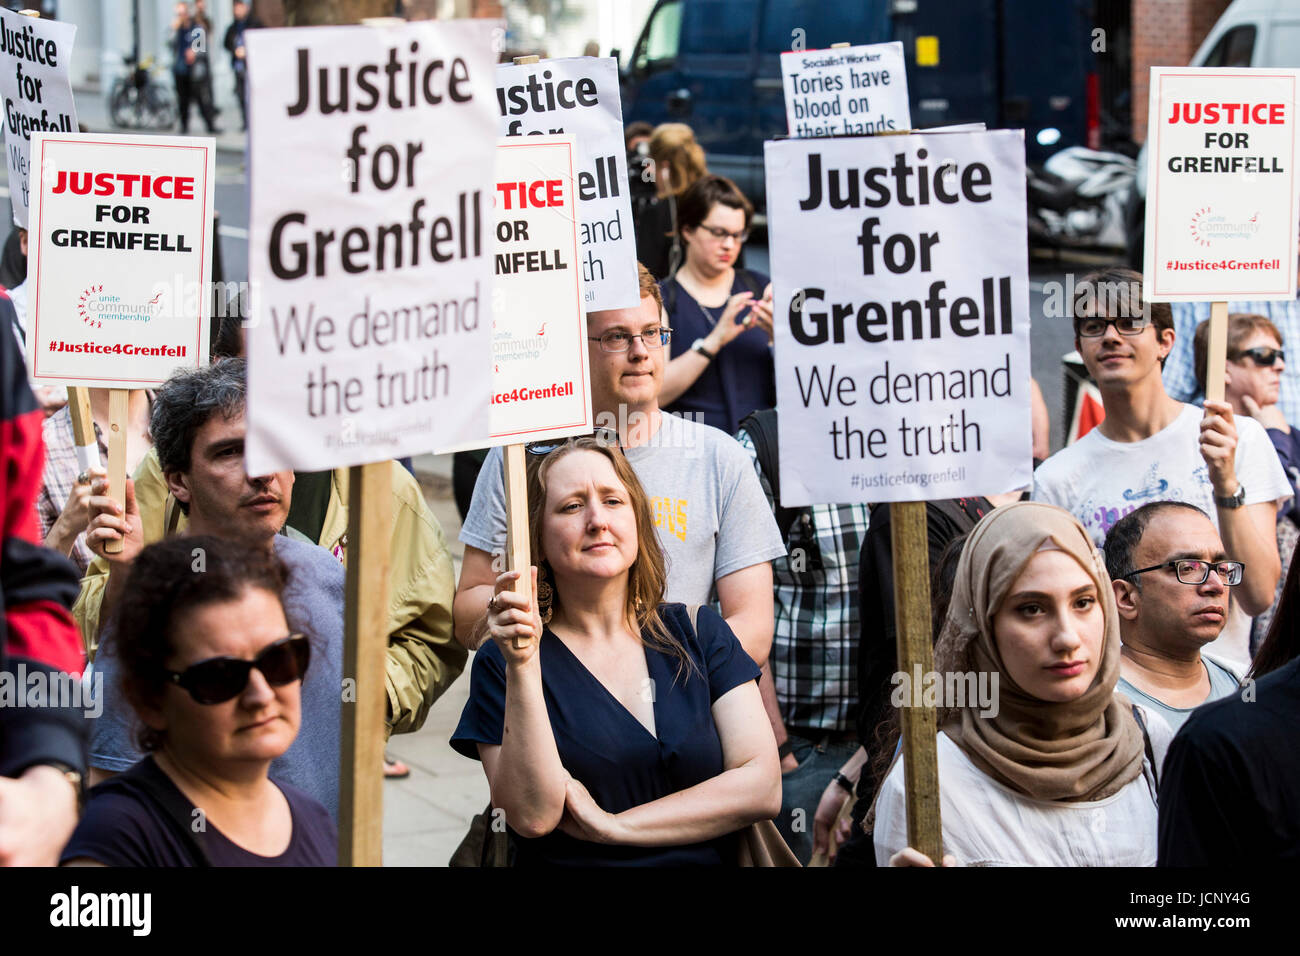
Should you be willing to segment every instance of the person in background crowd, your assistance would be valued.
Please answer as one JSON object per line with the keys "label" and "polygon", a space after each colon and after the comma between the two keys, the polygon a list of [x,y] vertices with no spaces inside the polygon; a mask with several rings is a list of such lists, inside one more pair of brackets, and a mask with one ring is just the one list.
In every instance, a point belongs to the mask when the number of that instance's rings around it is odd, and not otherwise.
{"label": "person in background crowd", "polygon": [[857,748],[853,725],[857,705],[856,660],[860,625],[857,600],[859,555],[867,533],[868,506],[863,504],[819,505],[797,509],[779,507],[779,452],[776,409],[757,411],[742,420],[737,440],[750,457],[787,546],[787,554],[772,560],[775,629],[771,654],[759,686],[776,736],[782,771],[782,808],[776,826],[801,863],[807,866],[816,851],[826,852],[829,823],[816,820],[823,794],[830,785],[849,797],[854,782],[840,771]]}
{"label": "person in background crowd", "polygon": [[636,224],[637,257],[657,280],[672,276],[684,260],[677,220],[677,203],[682,195],[708,172],[704,152],[689,126],[681,123],[665,123],[655,128],[649,143],[649,154],[653,164],[657,202],[649,206]]}
{"label": "person in background crowd", "polygon": [[1239,692],[1206,704],[1189,717],[1169,748],[1160,789],[1159,865],[1254,867],[1300,863],[1300,740],[1295,729],[1300,720],[1300,562],[1293,558],[1280,602],[1267,635],[1258,650],[1248,679]]}
{"label": "person in background crowd", "polygon": [[[82,818],[61,858],[65,865],[166,867],[185,866],[333,866],[337,858],[337,832],[324,805],[296,786],[271,780],[269,770],[294,742],[302,720],[302,686],[313,658],[313,635],[292,632],[282,598],[290,570],[273,552],[206,535],[157,542],[142,551],[133,563],[126,586],[133,599],[119,604],[115,629],[122,692],[141,722],[140,742],[146,755],[129,769],[92,789]],[[196,808],[202,808],[204,827],[193,827]],[[202,568],[194,567],[194,549],[205,555]]]}
{"label": "person in background crowd", "polygon": [[208,36],[210,32],[203,22],[190,12],[189,6],[184,2],[176,4],[172,27],[173,74],[177,95],[180,130],[182,134],[188,134],[191,104],[196,101],[209,134],[222,132],[215,126],[215,111],[212,103]]}
{"label": "person in background crowd", "polygon": [[27,274],[27,255],[25,251],[26,241],[25,230],[14,226],[7,236],[0,257],[0,290],[7,291],[24,282]]}
{"label": "person in background crowd", "polygon": [[648,123],[640,121],[626,125],[624,130],[629,186],[629,192],[634,228],[640,223],[647,210],[656,203],[656,185],[653,160],[649,153],[649,143],[654,128]]}
{"label": "person in background crowd", "polygon": [[241,130],[246,131],[248,127],[247,115],[246,60],[245,34],[247,30],[260,28],[264,25],[255,17],[251,15],[249,4],[243,0],[235,0],[232,10],[233,19],[226,31],[224,38],[224,46],[231,58],[231,65],[235,80],[235,92],[241,109]]}
{"label": "person in background crowd", "polygon": [[[1282,583],[1287,576],[1292,553],[1300,542],[1300,495],[1297,491],[1297,480],[1300,476],[1300,434],[1291,428],[1278,405],[1285,366],[1282,334],[1270,320],[1261,315],[1229,314],[1224,396],[1236,415],[1250,417],[1264,426],[1289,481],[1293,497],[1289,505],[1278,515],[1276,529],[1281,570],[1274,605],[1281,596]],[[1196,379],[1203,395],[1207,376],[1209,323],[1207,319],[1196,327],[1193,350]],[[1273,611],[1270,607],[1255,618],[1251,639],[1252,654],[1267,631]]]}
{"label": "person in background crowd", "polygon": [[[1196,505],[1212,517],[1227,552],[1246,566],[1245,577],[1233,596],[1246,615],[1258,614],[1271,605],[1280,571],[1275,529],[1277,511],[1292,491],[1261,426],[1252,419],[1237,417],[1227,402],[1206,402],[1204,411],[1172,399],[1164,391],[1159,368],[1176,341],[1168,303],[1143,303],[1140,274],[1124,269],[1106,269],[1087,275],[1077,287],[1074,309],[1075,344],[1102,395],[1106,418],[1083,438],[1052,456],[1036,470],[1033,498],[1066,507],[1081,521],[1099,548],[1110,528],[1123,516],[1151,500],[1177,500]],[[1220,645],[1221,656],[1244,661],[1248,654],[1248,625],[1226,631]]]}
{"label": "person in background crowd", "polygon": [[[958,865],[1150,866],[1156,862],[1156,786],[1170,730],[1156,714],[1135,707],[1114,693],[1120,670],[1119,627],[1111,584],[1101,559],[1083,526],[1064,510],[1037,502],[1018,502],[995,509],[971,531],[960,558],[944,628],[935,651],[935,670],[954,691],[938,710],[938,768],[943,847]],[[928,866],[934,863],[908,844],[901,756],[884,779],[874,811],[875,851],[879,864]],[[961,694],[947,675],[962,677]]]}
{"label": "person in background crowd", "polygon": [[753,207],[732,181],[723,177],[707,174],[678,199],[678,227],[685,250],[684,262],[674,275],[659,284],[669,326],[675,335],[659,401],[673,414],[688,415],[734,435],[741,419],[756,409],[773,407],[777,403],[772,348],[772,288],[767,276],[734,266],[752,223]]}
{"label": "person in background crowd", "polygon": [[[81,573],[85,573],[94,557],[85,544],[84,534],[90,519],[89,504],[93,479],[108,477],[103,468],[82,471],[78,463],[70,407],[66,406],[44,421],[43,432],[47,452],[41,489],[37,501],[39,527],[45,545],[72,558]],[[126,469],[129,474],[136,469],[153,443],[149,434],[150,396],[146,390],[137,389],[129,391],[126,427]],[[103,438],[110,430],[108,389],[90,388],[88,394],[101,462],[107,462],[108,450]]]}
{"label": "person in background crowd", "polygon": [[[760,667],[770,652],[773,624],[771,561],[786,551],[749,460],[731,436],[695,422],[661,412],[658,404],[670,331],[662,327],[662,305],[654,279],[643,266],[639,269],[640,307],[589,313],[587,326],[594,421],[600,430],[617,430],[619,443],[651,500],[660,541],[668,560],[667,600],[691,605],[717,602],[727,625]],[[486,636],[486,609],[497,579],[492,555],[504,552],[507,530],[501,449],[492,448],[482,468],[460,538],[466,545],[455,605],[456,636],[470,649],[477,648]]]}
{"label": "person in background crowd", "polygon": [[[77,627],[68,610],[76,593],[76,572],[71,562],[38,543],[34,506],[39,486],[43,453],[41,428],[44,417],[31,392],[18,348],[8,334],[0,334],[0,420],[3,424],[4,469],[0,474],[0,498],[3,502],[3,544],[0,555],[0,681],[23,695],[37,678],[53,688],[79,680],[84,664]],[[52,866],[77,822],[77,805],[86,768],[84,717],[71,700],[48,698],[42,706],[0,706],[0,866]]]}
{"label": "person in background crowd", "polygon": [[1226,623],[1229,589],[1241,580],[1242,564],[1229,559],[1209,518],[1195,506],[1179,502],[1153,502],[1122,518],[1108,533],[1104,549],[1107,568],[1114,586],[1122,642],[1119,690],[1131,700],[1159,713],[1176,732],[1195,707],[1228,695],[1237,689],[1241,677],[1231,667],[1202,652],[1202,647],[1216,640]]}
{"label": "person in background crowd", "polygon": [[489,640],[474,658],[469,699],[451,742],[459,753],[482,761],[493,799],[517,841],[517,865],[724,865],[737,862],[739,846],[731,834],[749,824],[774,817],[780,806],[780,783],[776,748],[756,683],[760,671],[727,625],[711,608],[701,607],[694,622],[686,606],[663,603],[667,575],[648,497],[623,452],[596,438],[580,438],[532,451],[529,464],[529,520],[535,603],[508,590],[520,572],[499,574],[489,609]]}
{"label": "person in background crowd", "polygon": [[[188,519],[185,537],[211,534],[275,556],[289,567],[290,577],[283,600],[293,631],[312,634],[317,643],[314,667],[303,684],[303,730],[271,767],[271,776],[307,791],[336,815],[338,804],[339,742],[343,640],[343,570],[329,554],[309,542],[282,533],[291,509],[295,480],[291,470],[250,477],[244,471],[245,371],[242,360],[227,360],[213,365],[176,373],[156,392],[151,423],[157,459],[170,491]],[[93,667],[103,682],[103,712],[93,723],[90,763],[98,778],[130,769],[143,756],[133,740],[131,707],[121,696],[122,657],[118,654],[112,615],[136,597],[127,587],[132,568],[146,544],[134,482],[128,480],[122,506],[107,496],[106,480],[95,483],[87,545],[110,568],[97,614],[106,619]],[[207,559],[200,545],[190,549],[190,562],[201,568]],[[110,540],[122,540],[122,552],[108,555],[103,546]]]}

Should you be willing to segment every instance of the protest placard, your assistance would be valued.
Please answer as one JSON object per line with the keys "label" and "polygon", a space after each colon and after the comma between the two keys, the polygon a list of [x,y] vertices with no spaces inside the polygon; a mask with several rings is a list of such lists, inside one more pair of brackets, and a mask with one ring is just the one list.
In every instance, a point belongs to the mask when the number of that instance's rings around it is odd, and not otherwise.
{"label": "protest placard", "polygon": [[531,441],[591,432],[592,422],[586,331],[574,173],[579,152],[571,135],[500,140],[497,148],[495,200],[492,247],[495,275],[491,304],[492,336],[491,433],[462,446],[472,448]]}
{"label": "protest placard", "polygon": [[782,506],[828,503],[930,500],[1005,492],[1031,481],[1030,371],[1024,156],[1021,131],[982,132],[767,142],[765,155],[770,218]]}
{"label": "protest placard", "polygon": [[810,137],[867,134],[910,129],[911,123],[903,44],[898,41],[812,51],[787,51],[780,56],[789,134],[796,137]]}
{"label": "protest placard", "polygon": [[498,66],[496,83],[500,134],[509,137],[567,133],[575,136],[577,147],[577,180],[570,188],[577,194],[582,236],[581,276],[585,284],[585,306],[589,311],[636,307],[639,302],[634,225],[632,221],[617,65],[613,58],[578,57]]}
{"label": "protest placard", "polygon": [[207,362],[210,309],[210,230],[214,196],[215,144],[211,138],[38,133],[32,135],[32,165],[42,173],[33,180],[28,266],[29,273],[28,366],[32,382],[123,389],[157,387],[179,368],[195,368]]}
{"label": "protest placard", "polygon": [[1300,144],[1300,126],[1296,120],[1296,98],[1300,82],[1300,70],[1156,68],[1151,71],[1148,134],[1144,298],[1148,301],[1204,301],[1208,299],[1295,299],[1297,276],[1297,224],[1300,219],[1300,189],[1295,165]]}
{"label": "protest placard", "polygon": [[36,131],[76,132],[78,127],[68,71],[76,30],[74,24],[27,16],[0,7],[0,97],[4,102],[4,135],[8,168],[8,183],[14,222],[20,228],[28,228],[31,180],[30,137]]}
{"label": "protest placard", "polygon": [[251,177],[248,467],[254,475],[286,467],[315,470],[417,454],[483,437],[489,433],[492,198],[496,134],[493,34],[499,23],[478,20],[251,31],[248,35]]}

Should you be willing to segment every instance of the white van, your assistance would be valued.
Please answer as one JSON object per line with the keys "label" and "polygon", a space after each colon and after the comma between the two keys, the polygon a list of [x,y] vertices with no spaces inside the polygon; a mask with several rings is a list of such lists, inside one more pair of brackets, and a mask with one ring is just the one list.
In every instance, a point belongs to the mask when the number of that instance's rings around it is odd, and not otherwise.
{"label": "white van", "polygon": [[[1210,31],[1188,65],[1196,67],[1300,68],[1300,0],[1235,0]],[[1130,265],[1141,272],[1143,267],[1146,175],[1146,150],[1144,146],[1138,157],[1135,185],[1126,212],[1126,230]]]}

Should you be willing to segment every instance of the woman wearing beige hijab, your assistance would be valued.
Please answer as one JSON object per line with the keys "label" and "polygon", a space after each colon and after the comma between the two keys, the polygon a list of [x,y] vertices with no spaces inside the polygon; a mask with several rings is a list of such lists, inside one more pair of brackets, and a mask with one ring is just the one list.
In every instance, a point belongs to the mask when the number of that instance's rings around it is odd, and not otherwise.
{"label": "woman wearing beige hijab", "polygon": [[[961,556],[947,618],[935,650],[937,675],[973,675],[975,679],[945,679],[938,715],[938,756],[941,822],[946,865],[1148,866],[1156,864],[1156,777],[1171,733],[1162,720],[1114,693],[1119,673],[1119,629],[1112,589],[1102,558],[1077,520],[1063,509],[1035,501],[996,508],[973,529]],[[933,865],[925,856],[907,846],[903,772],[900,759],[882,784],[875,810],[875,849],[880,865]]]}

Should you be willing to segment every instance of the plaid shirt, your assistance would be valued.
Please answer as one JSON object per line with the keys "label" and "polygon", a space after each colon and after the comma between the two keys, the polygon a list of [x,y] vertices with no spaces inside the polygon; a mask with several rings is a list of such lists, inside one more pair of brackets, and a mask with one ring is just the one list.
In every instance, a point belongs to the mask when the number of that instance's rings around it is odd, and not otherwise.
{"label": "plaid shirt", "polygon": [[[857,715],[857,658],[860,635],[858,596],[860,552],[867,533],[869,509],[865,504],[811,506],[812,525],[824,570],[807,567],[803,555],[793,560],[790,554],[772,560],[775,596],[775,631],[770,661],[776,694],[783,720],[788,726],[835,731],[851,730]],[[770,505],[774,502],[770,484],[762,470],[751,438],[742,427],[736,437],[752,461]]]}
{"label": "plaid shirt", "polygon": [[[1176,334],[1175,344],[1167,359],[1162,375],[1166,392],[1172,397],[1181,401],[1198,404],[1203,400],[1203,391],[1196,379],[1193,352],[1193,337],[1200,322],[1210,318],[1210,302],[1171,302]],[[1300,348],[1300,304],[1295,300],[1274,301],[1231,301],[1228,305],[1228,313],[1250,313],[1268,317],[1283,336],[1283,345],[1294,351]],[[1291,426],[1300,426],[1300,364],[1289,354],[1286,368],[1281,377],[1278,407]]]}
{"label": "plaid shirt", "polygon": [[[74,435],[69,407],[65,406],[43,422],[43,434],[46,451],[46,460],[43,475],[43,484],[36,500],[41,539],[46,537],[70,498],[80,468],[76,457]],[[84,531],[77,536],[70,556],[84,575],[95,555],[86,547]],[[101,460],[107,461],[107,449],[96,425],[96,433],[99,440]]]}

